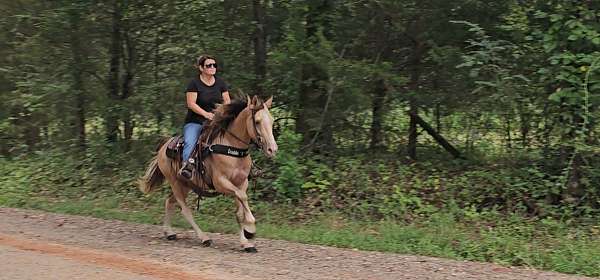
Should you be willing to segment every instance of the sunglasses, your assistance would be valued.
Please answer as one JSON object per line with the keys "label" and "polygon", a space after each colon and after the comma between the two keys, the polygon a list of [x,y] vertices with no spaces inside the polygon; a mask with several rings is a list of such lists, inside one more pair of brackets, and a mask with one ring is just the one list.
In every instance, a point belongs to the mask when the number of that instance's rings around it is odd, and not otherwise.
{"label": "sunglasses", "polygon": [[204,68],[215,68],[215,69],[217,68],[217,64],[215,63],[211,63],[204,65]]}

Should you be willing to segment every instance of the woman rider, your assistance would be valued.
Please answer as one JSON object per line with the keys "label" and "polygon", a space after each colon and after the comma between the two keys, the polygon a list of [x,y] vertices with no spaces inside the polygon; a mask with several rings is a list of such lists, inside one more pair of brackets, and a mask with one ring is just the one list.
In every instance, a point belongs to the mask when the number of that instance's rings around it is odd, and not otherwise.
{"label": "woman rider", "polygon": [[194,159],[190,158],[201,133],[204,122],[213,119],[213,115],[212,111],[215,109],[216,105],[221,103],[226,104],[230,104],[230,97],[227,86],[223,80],[215,76],[217,69],[216,59],[213,56],[203,55],[197,59],[196,64],[200,74],[189,82],[186,91],[186,102],[188,110],[183,129],[184,142],[183,157],[183,165],[179,172],[180,175],[187,179],[191,179],[194,166]]}

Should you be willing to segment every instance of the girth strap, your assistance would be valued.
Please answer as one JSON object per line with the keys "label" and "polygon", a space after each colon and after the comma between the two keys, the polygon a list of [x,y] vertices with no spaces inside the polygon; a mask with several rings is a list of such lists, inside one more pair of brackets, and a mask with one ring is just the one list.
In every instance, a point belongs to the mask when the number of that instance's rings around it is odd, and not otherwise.
{"label": "girth strap", "polygon": [[202,157],[203,159],[207,157],[209,155],[213,153],[226,155],[229,156],[241,158],[245,157],[249,155],[249,149],[240,149],[235,147],[217,144],[214,144],[203,148],[202,153]]}

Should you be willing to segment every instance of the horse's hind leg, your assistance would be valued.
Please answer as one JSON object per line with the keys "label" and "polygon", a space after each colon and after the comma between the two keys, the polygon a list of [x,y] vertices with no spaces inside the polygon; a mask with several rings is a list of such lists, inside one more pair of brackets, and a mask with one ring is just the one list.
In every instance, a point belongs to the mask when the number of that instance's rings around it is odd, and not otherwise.
{"label": "horse's hind leg", "polygon": [[163,226],[164,232],[165,235],[168,240],[175,240],[176,238],[176,234],[173,230],[171,226],[171,219],[175,211],[177,206],[176,202],[177,202],[173,194],[171,193],[167,198],[165,201],[165,214],[163,222]]}
{"label": "horse's hind leg", "polygon": [[174,181],[176,182],[172,182],[172,188],[173,194],[181,209],[182,214],[186,220],[193,228],[197,236],[202,242],[203,246],[211,246],[212,242],[206,233],[201,230],[195,222],[193,216],[191,209],[187,206],[186,201],[187,194],[188,190],[178,181]]}

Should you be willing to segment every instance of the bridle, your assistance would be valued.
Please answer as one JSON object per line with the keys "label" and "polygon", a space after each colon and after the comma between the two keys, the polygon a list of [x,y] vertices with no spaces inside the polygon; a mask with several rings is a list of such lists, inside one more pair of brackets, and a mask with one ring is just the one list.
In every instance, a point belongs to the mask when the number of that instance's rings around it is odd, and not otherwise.
{"label": "bridle", "polygon": [[263,143],[262,138],[257,128],[257,124],[255,116],[257,112],[265,108],[261,108],[257,110],[253,109],[252,110],[252,121],[256,137],[250,141],[253,141],[259,150],[263,150]]}
{"label": "bridle", "polygon": [[256,109],[251,109],[251,114],[253,126],[255,133],[255,139],[251,138],[250,142],[243,141],[243,140],[228,129],[226,129],[226,132],[233,136],[235,139],[249,147],[250,145],[254,143],[260,151],[261,150],[263,149],[263,143],[262,138],[258,130],[256,122],[256,116],[255,118],[256,113],[264,108],[260,107],[262,108]]}

